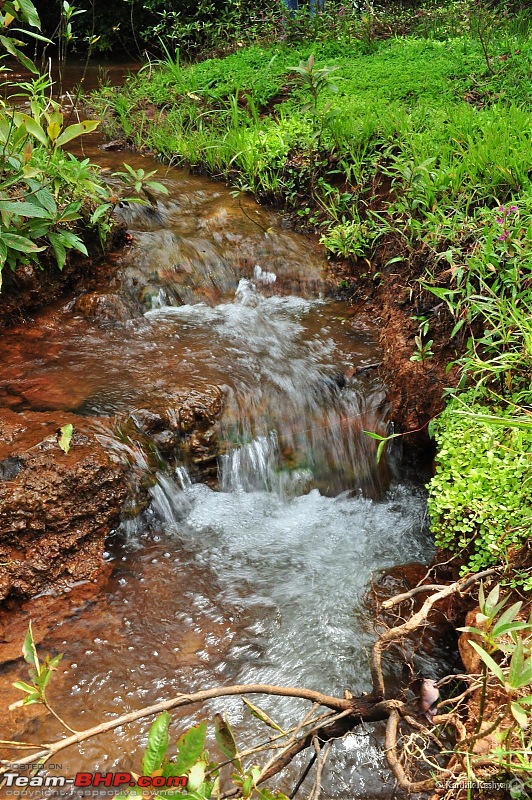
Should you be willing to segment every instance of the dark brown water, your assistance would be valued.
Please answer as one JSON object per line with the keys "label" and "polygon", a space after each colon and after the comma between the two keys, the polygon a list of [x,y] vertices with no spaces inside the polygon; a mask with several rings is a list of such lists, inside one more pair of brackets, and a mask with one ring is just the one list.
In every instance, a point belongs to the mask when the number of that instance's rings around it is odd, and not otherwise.
{"label": "dark brown water", "polygon": [[[80,301],[67,300],[37,316],[34,323],[4,332],[0,373],[0,404],[16,410],[68,410],[96,418],[110,448],[122,448],[104,419],[155,403],[171,408],[177,391],[213,384],[224,386],[225,412],[219,428],[224,451],[219,463],[220,491],[189,482],[185,465],[168,465],[158,476],[149,510],[139,518],[125,521],[109,542],[110,579],[100,597],[48,632],[43,647],[64,654],[64,667],[50,693],[68,722],[80,730],[106,718],[194,688],[250,682],[292,684],[342,694],[347,687],[355,694],[369,688],[367,652],[374,635],[364,596],[373,573],[396,564],[426,559],[430,552],[425,527],[425,501],[422,492],[402,481],[398,464],[375,465],[375,448],[362,429],[386,430],[385,392],[372,371],[358,374],[356,368],[379,361],[376,331],[330,294],[325,262],[315,240],[284,229],[281,217],[246,198],[234,198],[224,186],[129,153],[105,152],[86,137],[85,152],[111,174],[125,161],[136,167],[156,168],[169,191],[154,212],[127,206],[120,211],[134,238],[118,259],[111,287],[103,287],[105,313],[91,315]],[[354,733],[338,744],[325,778],[324,798],[388,798],[393,794],[381,749],[371,729]],[[139,769],[148,723],[142,722],[89,742],[60,758],[63,775],[85,770]],[[53,718],[29,715],[9,736],[43,741],[58,735]],[[225,711],[237,726],[242,743],[257,733],[239,700],[210,705]],[[299,714],[300,704],[268,701],[263,704],[283,723]],[[2,677],[8,680],[23,670],[19,664]],[[175,713],[174,735],[185,724]],[[142,450],[128,454],[142,465]],[[294,785],[294,772],[283,788]]]}

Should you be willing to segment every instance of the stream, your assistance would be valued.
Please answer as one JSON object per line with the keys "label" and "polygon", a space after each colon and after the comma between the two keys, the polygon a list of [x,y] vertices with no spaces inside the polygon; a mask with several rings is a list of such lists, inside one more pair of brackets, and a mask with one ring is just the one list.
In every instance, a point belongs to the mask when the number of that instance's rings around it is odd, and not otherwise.
{"label": "stream", "polygon": [[[389,431],[384,390],[372,365],[379,361],[378,330],[335,295],[324,257],[315,239],[286,229],[280,216],[245,197],[234,197],[225,186],[128,152],[103,151],[97,138],[84,142],[86,154],[110,173],[128,164],[155,170],[169,191],[155,211],[126,205],[118,211],[129,227],[133,241],[113,259],[112,299],[97,318],[81,314],[79,302],[65,299],[36,315],[32,326],[20,325],[3,333],[0,402],[16,410],[65,410],[93,418],[102,442],[143,469],[142,443],[123,442],[110,420],[155,405],[171,410],[176,392],[221,386],[225,407],[216,431],[220,443],[219,488],[191,480],[187,465],[161,460],[147,511],[126,519],[107,544],[110,575],[103,593],[56,625],[42,647],[64,654],[64,668],[51,690],[51,698],[78,730],[185,690],[255,682],[303,686],[342,696],[346,688],[356,695],[369,689],[368,651],[375,634],[366,595],[372,576],[399,564],[428,561],[432,555],[423,489],[403,476],[398,450],[376,464],[374,443],[363,430]],[[324,775],[324,799],[391,798],[393,791],[379,743],[380,727],[367,725],[338,743]],[[139,769],[149,722],[144,721],[91,741],[61,756],[62,773]],[[207,711],[222,710],[236,726],[241,743],[263,735],[238,698],[209,704]],[[282,724],[294,719],[302,707],[298,701],[256,700]],[[23,737],[43,741],[59,733],[53,718],[39,715],[24,729]],[[203,714],[173,713],[172,737]],[[289,794],[304,759],[278,785]]]}

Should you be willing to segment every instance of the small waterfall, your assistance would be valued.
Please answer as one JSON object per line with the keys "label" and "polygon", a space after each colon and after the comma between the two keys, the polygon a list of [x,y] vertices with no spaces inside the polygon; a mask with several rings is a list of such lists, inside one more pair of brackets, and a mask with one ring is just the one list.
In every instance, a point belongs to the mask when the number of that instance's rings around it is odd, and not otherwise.
{"label": "small waterfall", "polygon": [[378,497],[389,481],[391,472],[385,463],[381,468],[376,463],[374,441],[365,435],[364,429],[386,431],[382,387],[348,377],[349,353],[341,351],[330,335],[325,321],[319,326],[323,303],[290,296],[285,297],[264,295],[256,283],[274,284],[274,275],[256,267],[256,281],[241,279],[232,302],[211,307],[203,303],[151,310],[146,316],[153,324],[193,328],[199,340],[208,337],[231,363],[227,375],[231,382],[227,388],[225,412],[221,423],[220,438],[225,451],[220,460],[220,485],[223,491],[260,490],[297,494],[317,486],[323,494],[336,495],[345,490],[361,490],[369,496]]}

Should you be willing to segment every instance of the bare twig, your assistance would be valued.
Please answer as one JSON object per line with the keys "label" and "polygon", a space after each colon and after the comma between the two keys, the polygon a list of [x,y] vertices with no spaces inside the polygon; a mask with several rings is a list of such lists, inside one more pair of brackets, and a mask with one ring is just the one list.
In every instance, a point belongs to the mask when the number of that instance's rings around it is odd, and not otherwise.
{"label": "bare twig", "polygon": [[436,603],[456,593],[464,591],[476,582],[497,572],[494,568],[461,579],[429,596],[424,602],[420,610],[411,616],[407,621],[400,625],[383,631],[373,646],[370,663],[374,695],[377,700],[385,697],[384,679],[382,669],[382,653],[390,643],[406,636],[414,631],[424,623]]}

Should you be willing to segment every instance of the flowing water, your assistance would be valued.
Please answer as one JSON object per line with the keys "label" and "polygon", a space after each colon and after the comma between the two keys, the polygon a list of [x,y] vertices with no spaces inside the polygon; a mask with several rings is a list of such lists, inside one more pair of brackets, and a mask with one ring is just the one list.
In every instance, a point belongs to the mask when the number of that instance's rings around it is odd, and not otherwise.
{"label": "flowing water", "polygon": [[[245,198],[234,198],[224,186],[175,170],[159,169],[170,193],[153,212],[124,206],[120,213],[128,220],[134,240],[119,257],[109,302],[113,313],[88,320],[74,301],[63,302],[37,316],[34,324],[3,333],[0,401],[16,410],[67,410],[98,419],[99,436],[118,453],[128,449],[113,433],[113,420],[138,408],[172,407],[177,391],[222,385],[225,409],[220,424],[219,490],[190,481],[185,464],[161,462],[148,511],[128,521],[112,536],[106,557],[113,569],[104,593],[51,630],[43,645],[64,654],[65,669],[52,692],[67,720],[82,729],[106,718],[194,688],[253,682],[305,686],[331,694],[369,690],[368,649],[374,637],[372,616],[364,600],[372,575],[397,564],[426,560],[432,553],[425,525],[425,495],[403,478],[398,457],[377,466],[374,445],[363,430],[388,430],[384,389],[369,366],[379,361],[377,331],[342,302],[332,299],[322,256],[314,239],[285,230],[280,217]],[[373,726],[349,736],[337,745],[325,778],[324,798],[385,798],[393,793]],[[139,769],[147,721],[88,742],[60,758],[64,775],[80,770]],[[97,151],[87,153],[111,173],[124,161],[150,169],[153,162],[131,154]],[[258,734],[239,700],[215,704],[227,711],[244,739]],[[58,733],[52,719],[40,717],[26,725],[23,737],[44,740]],[[297,701],[263,703],[283,723],[302,708]],[[141,444],[127,452],[143,467]],[[293,787],[295,771],[283,788]]]}

